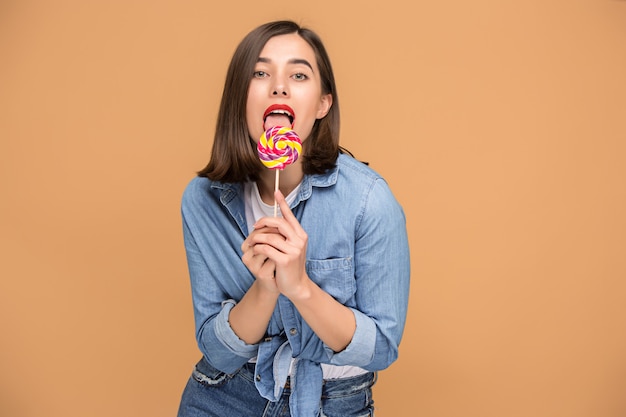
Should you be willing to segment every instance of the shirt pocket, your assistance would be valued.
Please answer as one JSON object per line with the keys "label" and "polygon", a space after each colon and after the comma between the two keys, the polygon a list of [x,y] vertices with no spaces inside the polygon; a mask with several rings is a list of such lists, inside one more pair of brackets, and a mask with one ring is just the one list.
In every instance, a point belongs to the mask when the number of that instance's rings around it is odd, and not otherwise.
{"label": "shirt pocket", "polygon": [[344,304],[354,296],[356,289],[352,257],[349,258],[311,259],[307,260],[306,265],[307,273],[311,279],[325,291],[342,304]]}

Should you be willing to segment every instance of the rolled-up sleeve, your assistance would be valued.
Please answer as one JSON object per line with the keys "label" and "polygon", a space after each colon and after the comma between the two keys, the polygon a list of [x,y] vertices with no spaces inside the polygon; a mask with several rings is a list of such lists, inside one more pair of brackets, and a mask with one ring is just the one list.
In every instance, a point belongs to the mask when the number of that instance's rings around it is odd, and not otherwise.
{"label": "rolled-up sleeve", "polygon": [[345,349],[337,353],[324,344],[324,350],[328,363],[335,365],[353,365],[372,371],[385,369],[397,359],[399,346],[405,325],[408,304],[410,273],[410,257],[404,212],[384,180],[378,178],[371,183],[369,191],[365,195],[357,228],[354,252],[354,270],[356,286],[355,297],[355,306],[351,308],[355,317],[356,329],[351,341]]}
{"label": "rolled-up sleeve", "polygon": [[227,300],[222,304],[223,306],[219,313],[208,323],[203,327],[202,334],[198,341],[204,354],[208,360],[221,370],[228,373],[234,372],[242,366],[247,361],[255,356],[258,350],[258,344],[250,345],[241,340],[235,333],[229,324],[228,317],[230,312],[235,304],[234,300]]}
{"label": "rolled-up sleeve", "polygon": [[239,259],[234,240],[218,230],[219,220],[214,219],[221,214],[215,211],[208,215],[212,202],[197,190],[191,188],[184,194],[182,207],[183,233],[192,293],[197,345],[210,364],[223,372],[232,373],[257,354],[258,345],[248,345],[235,334],[228,321],[230,311],[245,292],[247,285],[245,281],[248,272]]}
{"label": "rolled-up sleeve", "polygon": [[[390,365],[398,358],[398,349],[404,330],[408,305],[410,274],[410,257],[405,215],[402,209],[384,180],[380,178],[374,181],[365,201],[363,213],[358,226],[355,248],[356,302],[358,312],[354,314],[361,323],[362,331],[355,332],[353,343],[366,351],[370,352],[370,362],[358,365],[369,370],[382,370]],[[369,349],[362,347],[369,343]]]}
{"label": "rolled-up sleeve", "polygon": [[376,336],[376,325],[374,321],[358,310],[351,308],[355,317],[356,329],[351,341],[345,349],[340,352],[335,353],[330,347],[324,344],[324,349],[330,360],[329,363],[335,365],[350,365],[364,367],[371,363],[374,355]]}

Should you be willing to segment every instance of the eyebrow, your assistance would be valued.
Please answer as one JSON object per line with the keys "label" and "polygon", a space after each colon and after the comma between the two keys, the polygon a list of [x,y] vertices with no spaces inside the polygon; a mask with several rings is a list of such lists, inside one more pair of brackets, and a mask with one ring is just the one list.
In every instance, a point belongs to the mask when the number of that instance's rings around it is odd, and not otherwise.
{"label": "eyebrow", "polygon": [[[313,72],[313,68],[311,64],[305,59],[297,58],[293,58],[288,61],[289,64],[302,64],[308,66]],[[271,63],[271,59],[262,57],[259,57],[257,61],[257,62],[266,63]]]}

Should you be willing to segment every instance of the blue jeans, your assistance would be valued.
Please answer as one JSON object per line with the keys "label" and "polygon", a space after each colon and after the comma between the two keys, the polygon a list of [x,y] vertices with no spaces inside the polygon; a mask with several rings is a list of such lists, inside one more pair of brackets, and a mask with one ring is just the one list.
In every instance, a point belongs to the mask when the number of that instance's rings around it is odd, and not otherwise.
{"label": "blue jeans", "polygon": [[[282,397],[276,402],[271,402],[260,396],[254,384],[254,364],[248,363],[233,374],[226,374],[212,367],[203,357],[196,366],[183,392],[177,417],[291,417],[289,406],[290,390],[288,386],[284,389]],[[372,387],[376,381],[376,374],[372,372],[349,378],[324,380],[318,417],[374,417],[372,393]]]}

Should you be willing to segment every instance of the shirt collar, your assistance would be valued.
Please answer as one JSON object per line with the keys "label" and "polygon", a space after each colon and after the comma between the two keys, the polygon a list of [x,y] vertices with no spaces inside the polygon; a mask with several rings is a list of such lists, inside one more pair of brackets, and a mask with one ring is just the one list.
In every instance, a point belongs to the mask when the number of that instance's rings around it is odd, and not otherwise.
{"label": "shirt collar", "polygon": [[297,204],[298,202],[307,200],[312,195],[312,191],[313,187],[328,187],[332,186],[337,183],[338,171],[338,165],[333,168],[328,170],[324,174],[305,175],[302,181],[302,184],[300,192],[294,203]]}

